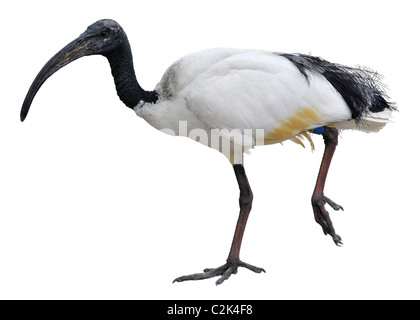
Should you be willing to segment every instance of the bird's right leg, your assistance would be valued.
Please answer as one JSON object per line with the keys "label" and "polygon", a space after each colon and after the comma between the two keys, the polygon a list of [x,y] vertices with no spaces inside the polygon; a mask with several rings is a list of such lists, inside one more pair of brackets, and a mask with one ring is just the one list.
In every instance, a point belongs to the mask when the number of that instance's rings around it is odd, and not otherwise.
{"label": "bird's right leg", "polygon": [[218,276],[222,276],[215,282],[217,286],[229,278],[232,274],[236,274],[239,267],[243,267],[257,273],[265,272],[264,269],[251,265],[240,260],[239,256],[242,240],[246,225],[252,206],[253,195],[244,168],[242,164],[236,164],[233,166],[240,191],[240,196],[239,200],[240,208],[240,212],[235,231],[231,247],[227,260],[225,264],[217,268],[205,269],[203,273],[198,273],[176,278],[173,282],[180,282],[192,280],[202,280]]}
{"label": "bird's right leg", "polygon": [[336,234],[328,212],[325,208],[325,204],[329,204],[334,210],[343,210],[343,208],[324,195],[324,188],[326,179],[330,164],[338,142],[338,131],[336,128],[326,127],[325,128],[322,134],[324,139],[325,148],[313,195],[311,199],[316,222],[320,224],[325,234],[329,234],[333,239],[336,245],[340,246],[342,244],[341,237]]}

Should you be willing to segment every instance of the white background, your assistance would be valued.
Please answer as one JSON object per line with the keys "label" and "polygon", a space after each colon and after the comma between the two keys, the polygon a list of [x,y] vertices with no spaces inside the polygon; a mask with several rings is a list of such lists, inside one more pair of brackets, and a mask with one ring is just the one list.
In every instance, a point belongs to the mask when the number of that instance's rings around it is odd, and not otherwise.
{"label": "white background", "polygon": [[[0,152],[0,299],[418,299],[420,286],[419,144],[418,134],[419,104],[418,32],[420,28],[415,1],[244,1],[213,0],[209,1],[84,1],[59,2],[53,1],[17,1],[1,3]],[[245,235],[241,255],[244,261],[265,268],[268,273],[258,274],[242,269],[221,286],[214,286],[216,279],[172,284],[173,278],[223,264],[228,254],[238,213],[238,188],[230,165],[221,154],[187,139],[168,136],[152,128],[119,101],[106,59],[98,56],[83,58],[56,73],[40,90],[24,123],[19,120],[20,109],[28,88],[39,70],[50,57],[85,30],[87,26],[101,18],[113,18],[123,26],[131,42],[138,80],[145,89],[153,89],[168,66],[184,54],[202,49],[221,46],[307,53],[346,65],[365,65],[384,74],[391,98],[400,106],[393,122],[378,134],[343,131],[324,193],[345,208],[345,212],[330,212],[338,234],[343,238],[344,246],[339,249],[314,221],[310,200],[323,150],[322,138],[315,135],[316,152],[291,143],[257,148],[244,160],[254,195],[254,204]]]}

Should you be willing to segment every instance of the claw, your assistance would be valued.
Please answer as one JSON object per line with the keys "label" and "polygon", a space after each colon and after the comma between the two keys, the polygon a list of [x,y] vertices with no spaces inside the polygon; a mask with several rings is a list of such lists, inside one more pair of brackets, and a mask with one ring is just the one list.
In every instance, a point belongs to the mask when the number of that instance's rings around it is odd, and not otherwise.
{"label": "claw", "polygon": [[344,208],[340,205],[336,204],[335,202],[328,198],[329,197],[324,196],[324,198],[326,202],[327,203],[335,210],[337,211],[340,210],[344,211]]}
{"label": "claw", "polygon": [[333,239],[334,243],[338,246],[341,247],[343,244],[342,240],[340,236],[336,234],[336,235]]}

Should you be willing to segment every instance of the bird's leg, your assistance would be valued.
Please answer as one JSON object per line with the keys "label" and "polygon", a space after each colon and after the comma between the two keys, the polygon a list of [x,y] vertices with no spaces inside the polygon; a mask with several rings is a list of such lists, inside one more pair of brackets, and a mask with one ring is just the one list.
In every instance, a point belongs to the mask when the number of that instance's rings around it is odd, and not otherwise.
{"label": "bird's leg", "polygon": [[211,278],[217,276],[222,276],[216,281],[216,285],[219,285],[229,278],[232,274],[236,274],[238,267],[244,267],[257,273],[265,272],[265,270],[246,263],[240,260],[239,256],[242,240],[248,217],[252,207],[253,194],[248,181],[243,165],[239,164],[233,166],[240,190],[240,196],[239,200],[240,208],[240,212],[235,231],[231,247],[226,264],[223,265],[217,268],[209,269],[205,269],[203,273],[198,273],[180,277],[175,279],[174,282],[180,282],[190,280],[199,280]]}
{"label": "bird's leg", "polygon": [[312,204],[316,222],[320,224],[325,234],[329,234],[333,239],[336,245],[340,246],[342,244],[341,237],[336,234],[331,220],[329,214],[325,208],[325,204],[329,204],[334,210],[343,210],[343,208],[328,198],[324,194],[324,188],[326,179],[331,161],[338,142],[338,131],[336,128],[326,127],[325,128],[322,134],[324,139],[325,148],[320,168],[312,198]]}

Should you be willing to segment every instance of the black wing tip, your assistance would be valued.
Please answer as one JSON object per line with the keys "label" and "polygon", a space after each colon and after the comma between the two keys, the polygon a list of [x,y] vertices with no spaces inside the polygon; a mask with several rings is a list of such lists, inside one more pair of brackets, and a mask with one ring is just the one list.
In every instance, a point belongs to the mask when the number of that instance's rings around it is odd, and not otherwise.
{"label": "black wing tip", "polygon": [[396,110],[395,104],[388,101],[388,97],[385,91],[386,88],[381,81],[382,76],[376,72],[365,67],[357,67],[355,68],[333,63],[315,56],[300,54],[283,54],[281,55],[290,60],[298,69],[304,77],[308,80],[308,75],[307,71],[317,72],[326,78],[342,97],[348,106],[351,112],[352,118],[359,122],[365,112],[377,113],[389,109],[393,111]]}

